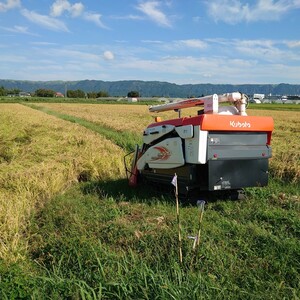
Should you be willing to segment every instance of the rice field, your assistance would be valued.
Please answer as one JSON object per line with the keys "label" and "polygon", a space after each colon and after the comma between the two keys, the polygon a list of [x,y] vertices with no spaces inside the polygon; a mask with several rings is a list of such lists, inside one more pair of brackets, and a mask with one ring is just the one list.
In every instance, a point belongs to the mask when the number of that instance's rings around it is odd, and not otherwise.
{"label": "rice field", "polygon": [[[181,206],[183,264],[178,262],[177,225],[173,195],[158,195],[148,188],[134,190],[128,189],[123,164],[123,157],[127,150],[122,147],[123,134],[128,132],[133,139],[129,144],[134,144],[134,139],[139,140],[144,128],[153,121],[154,115],[149,114],[146,105],[34,103],[40,110],[22,104],[0,104],[0,299],[251,299],[299,299],[300,295],[300,224],[299,151],[300,125],[299,112],[248,109],[248,115],[266,115],[274,117],[275,127],[272,140],[271,179],[269,187],[248,189],[246,202],[217,201],[206,204],[203,221],[200,225],[198,208],[192,205]],[[199,249],[193,251],[192,242],[187,236],[195,234],[201,224],[201,241]],[[173,111],[159,114],[162,119],[177,117]],[[183,111],[186,115],[195,114],[195,108]]]}
{"label": "rice field", "polygon": [[300,138],[300,116],[299,112],[285,111],[253,110],[249,110],[249,115],[264,116],[272,116],[274,120],[274,125],[275,129],[272,136],[272,145],[273,157],[270,162],[273,174],[273,177],[290,180],[299,183],[300,181],[300,148],[299,144]]}

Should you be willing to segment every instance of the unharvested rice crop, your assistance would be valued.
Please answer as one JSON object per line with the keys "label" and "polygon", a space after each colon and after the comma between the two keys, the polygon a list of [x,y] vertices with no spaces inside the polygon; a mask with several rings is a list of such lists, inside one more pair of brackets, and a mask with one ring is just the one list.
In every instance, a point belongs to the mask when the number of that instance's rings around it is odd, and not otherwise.
{"label": "unharvested rice crop", "polygon": [[[156,116],[158,116],[164,119],[177,118],[177,114],[173,112],[149,113],[147,105],[143,105],[101,104],[75,104],[53,103],[43,104],[34,104],[43,107],[62,113],[85,119],[91,122],[102,125],[108,126],[120,131],[127,130],[139,134],[141,134],[145,128],[151,123],[153,123]],[[196,110],[188,109],[183,111],[184,115],[187,115]]]}
{"label": "unharvested rice crop", "polygon": [[70,123],[18,104],[1,104],[0,116],[1,120],[0,129],[0,258],[17,259],[24,254],[26,247],[26,230],[32,212],[43,205],[48,199],[61,192],[71,184],[79,180],[95,179],[104,180],[121,178],[123,174],[123,150],[101,136],[75,124]]}
{"label": "unharvested rice crop", "polygon": [[272,137],[272,146],[273,156],[271,159],[271,168],[274,177],[286,179],[295,182],[299,183],[300,179],[300,113],[291,111],[281,111],[259,110],[249,110],[249,115],[264,116],[272,116],[274,120],[274,126],[275,128]]}

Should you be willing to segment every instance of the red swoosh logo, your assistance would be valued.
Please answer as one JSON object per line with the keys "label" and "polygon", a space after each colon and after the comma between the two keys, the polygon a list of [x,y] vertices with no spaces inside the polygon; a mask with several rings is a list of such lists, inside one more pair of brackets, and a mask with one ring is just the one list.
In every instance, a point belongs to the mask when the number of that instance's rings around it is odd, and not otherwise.
{"label": "red swoosh logo", "polygon": [[170,152],[167,148],[163,147],[155,146],[157,147],[153,147],[159,151],[159,152],[156,157],[151,157],[151,160],[166,160],[170,157],[171,153]]}

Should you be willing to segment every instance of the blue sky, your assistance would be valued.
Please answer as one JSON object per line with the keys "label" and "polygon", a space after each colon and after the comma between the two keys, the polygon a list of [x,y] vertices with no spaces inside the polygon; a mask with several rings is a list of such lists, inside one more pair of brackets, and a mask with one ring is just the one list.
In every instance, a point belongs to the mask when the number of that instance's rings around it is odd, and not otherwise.
{"label": "blue sky", "polygon": [[240,84],[247,83],[275,84],[280,83],[300,84],[300,0],[256,0],[250,1],[234,0],[82,0],[0,0],[0,79],[31,80],[78,80],[91,79],[109,81],[125,80],[164,81],[180,84],[197,83]]}

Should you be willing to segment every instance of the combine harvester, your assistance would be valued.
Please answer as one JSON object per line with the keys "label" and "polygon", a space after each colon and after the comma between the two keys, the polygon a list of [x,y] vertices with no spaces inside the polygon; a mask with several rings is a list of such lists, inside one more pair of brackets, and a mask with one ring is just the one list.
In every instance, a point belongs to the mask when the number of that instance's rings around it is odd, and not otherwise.
{"label": "combine harvester", "polygon": [[[184,100],[177,102],[149,107],[149,112],[161,112],[171,110],[179,111],[179,118],[162,121],[157,117],[155,123],[148,125],[143,134],[143,143],[142,147],[136,146],[130,169],[126,167],[127,175],[130,186],[136,186],[144,181],[150,182],[156,185],[170,185],[173,175],[177,174],[178,189],[181,196],[190,194],[200,195],[204,192],[219,191],[229,191],[232,198],[241,198],[243,194],[243,188],[248,187],[266,186],[268,182],[268,161],[271,156],[271,136],[274,125],[272,117],[265,117],[247,116],[246,109],[248,97],[242,93],[237,92],[220,95],[216,94],[209,96]],[[180,117],[181,108],[204,106],[195,116],[187,117]],[[231,106],[218,106],[222,102],[229,102]]]}

